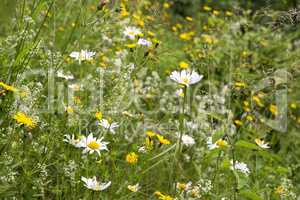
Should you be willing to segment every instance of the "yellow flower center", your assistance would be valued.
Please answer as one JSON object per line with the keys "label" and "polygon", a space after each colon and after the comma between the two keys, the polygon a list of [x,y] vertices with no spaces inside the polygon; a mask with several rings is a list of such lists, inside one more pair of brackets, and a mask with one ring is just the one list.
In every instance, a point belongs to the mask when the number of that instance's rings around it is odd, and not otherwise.
{"label": "yellow flower center", "polygon": [[90,142],[87,146],[92,149],[95,150],[95,149],[99,149],[100,148],[100,144],[99,144],[95,141],[91,141],[93,142]]}
{"label": "yellow flower center", "polygon": [[186,77],[182,77],[182,80],[183,84],[189,84],[189,79]]}

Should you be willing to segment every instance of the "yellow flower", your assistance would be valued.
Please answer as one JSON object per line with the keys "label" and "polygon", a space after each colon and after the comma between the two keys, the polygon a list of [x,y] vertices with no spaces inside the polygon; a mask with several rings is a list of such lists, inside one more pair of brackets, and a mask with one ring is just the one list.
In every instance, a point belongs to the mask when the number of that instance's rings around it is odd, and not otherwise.
{"label": "yellow flower", "polygon": [[269,107],[270,112],[275,116],[279,115],[278,114],[278,110],[276,105],[272,104],[269,106]]}
{"label": "yellow flower", "polygon": [[235,82],[235,87],[238,88],[245,88],[246,86],[247,85],[243,82]]}
{"label": "yellow flower", "polygon": [[166,2],[163,4],[163,7],[167,9],[170,8],[170,4]]}
{"label": "yellow flower", "polygon": [[151,138],[155,136],[156,134],[156,133],[152,131],[148,131],[147,130],[146,135]]}
{"label": "yellow flower", "polygon": [[102,114],[103,113],[99,111],[95,113],[95,117],[99,120],[101,120],[103,116]]}
{"label": "yellow flower", "polygon": [[67,106],[66,111],[68,114],[73,114],[74,113],[74,109],[70,106]]}
{"label": "yellow flower", "polygon": [[126,161],[130,164],[136,164],[138,161],[138,155],[134,152],[130,152],[130,153],[126,155]]}
{"label": "yellow flower", "polygon": [[192,38],[195,34],[192,30],[191,32],[187,32],[183,33],[180,34],[179,37],[181,40],[188,41],[192,39]]}
{"label": "yellow flower", "polygon": [[207,11],[211,11],[212,9],[212,8],[208,6],[205,6],[204,5],[203,10]]}
{"label": "yellow flower", "polygon": [[284,187],[280,185],[280,187],[279,185],[276,189],[275,187],[275,194],[281,195],[285,193],[285,188]]}
{"label": "yellow flower", "polygon": [[214,44],[215,43],[215,39],[211,36],[206,34],[203,34],[202,37],[204,43],[210,44]]}
{"label": "yellow flower", "polygon": [[234,123],[238,126],[242,126],[243,124],[241,120],[234,120]]}
{"label": "yellow flower", "polygon": [[227,11],[226,10],[225,15],[230,17],[231,15],[232,17],[233,13],[229,11]]}
{"label": "yellow flower", "polygon": [[0,82],[0,88],[1,86],[4,90],[13,92],[17,92],[17,89],[14,87],[6,84],[2,82]]}
{"label": "yellow flower", "polygon": [[157,191],[154,193],[160,200],[173,200],[173,198],[171,196],[162,194],[161,192]]}
{"label": "yellow flower", "polygon": [[219,16],[220,12],[216,10],[213,10],[213,15],[217,16],[218,14]]}
{"label": "yellow flower", "polygon": [[246,118],[248,121],[253,121],[254,120],[252,116],[251,115],[247,115]]}
{"label": "yellow flower", "polygon": [[135,193],[136,192],[140,189],[140,187],[138,183],[134,185],[129,185],[127,186],[128,190]]}
{"label": "yellow flower", "polygon": [[188,21],[193,21],[193,18],[189,16],[188,15],[185,19]]}
{"label": "yellow flower", "polygon": [[187,69],[189,66],[189,64],[183,61],[182,60],[179,64],[180,68],[183,69]]}
{"label": "yellow flower", "polygon": [[290,106],[292,109],[296,109],[297,107],[296,103],[291,103]]}
{"label": "yellow flower", "polygon": [[252,97],[253,101],[255,101],[256,104],[261,107],[264,107],[264,105],[260,99],[258,95],[257,97],[256,95]]}
{"label": "yellow flower", "polygon": [[127,44],[126,47],[130,49],[132,49],[136,47],[136,44],[132,43],[133,44]]}
{"label": "yellow flower", "polygon": [[224,139],[220,139],[216,141],[215,144],[219,146],[221,148],[227,147],[228,145],[227,141],[223,140]]}
{"label": "yellow flower", "polygon": [[156,135],[158,139],[161,144],[169,145],[171,142],[163,137],[164,136],[158,134]]}
{"label": "yellow flower", "polygon": [[13,119],[15,119],[19,125],[20,124],[21,124],[26,126],[30,128],[35,128],[36,126],[36,122],[30,117],[25,114],[26,113],[21,112],[17,112],[13,117]]}

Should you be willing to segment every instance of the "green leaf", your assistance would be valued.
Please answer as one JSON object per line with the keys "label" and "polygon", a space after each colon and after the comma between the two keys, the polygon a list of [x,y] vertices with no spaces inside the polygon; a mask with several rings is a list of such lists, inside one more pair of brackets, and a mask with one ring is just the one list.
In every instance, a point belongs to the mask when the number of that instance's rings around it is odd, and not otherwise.
{"label": "green leaf", "polygon": [[240,141],[237,141],[235,145],[238,147],[239,147],[255,150],[261,150],[256,144],[250,143],[246,141],[242,140],[238,140]]}
{"label": "green leaf", "polygon": [[243,190],[239,192],[240,195],[248,199],[253,200],[263,200],[263,198],[262,198],[254,192],[250,190]]}

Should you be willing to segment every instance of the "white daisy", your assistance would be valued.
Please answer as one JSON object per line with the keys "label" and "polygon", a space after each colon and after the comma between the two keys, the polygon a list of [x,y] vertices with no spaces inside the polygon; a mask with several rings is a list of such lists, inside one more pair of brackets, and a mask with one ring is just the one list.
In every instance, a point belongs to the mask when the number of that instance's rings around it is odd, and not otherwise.
{"label": "white daisy", "polygon": [[70,74],[64,74],[62,70],[58,70],[60,71],[57,71],[57,77],[66,79],[67,80],[73,80],[74,78],[74,76],[73,75],[69,73]]}
{"label": "white daisy", "polygon": [[106,189],[111,185],[111,181],[110,181],[106,183],[102,183],[98,182],[95,176],[91,178],[86,178],[82,176],[81,179],[85,184],[85,188],[86,187],[89,189],[96,191],[102,191]]}
{"label": "white daisy", "polygon": [[71,135],[64,135],[65,139],[63,141],[68,143],[78,148],[85,147],[85,142],[84,144],[85,138],[86,137],[83,137],[75,139],[75,135],[73,134]]}
{"label": "white daisy", "polygon": [[182,141],[183,145],[190,146],[194,145],[195,143],[195,142],[194,138],[188,135],[182,135]]}
{"label": "white daisy", "polygon": [[79,52],[71,52],[70,57],[74,58],[74,59],[79,61],[79,64],[81,64],[81,61],[87,60],[91,60],[94,55],[96,54],[95,52],[91,52],[87,50],[82,50]]}
{"label": "white daisy", "polygon": [[119,126],[116,122],[109,122],[109,121],[105,119],[101,119],[103,120],[100,120],[99,125],[100,125],[106,129],[107,129],[112,133],[114,134],[115,132],[115,130],[113,130]]}
{"label": "white daisy", "polygon": [[232,159],[231,161],[231,165],[230,169],[233,170],[238,170],[246,175],[247,175],[251,172],[250,171],[246,163],[235,161],[235,163],[234,165]]}
{"label": "white daisy", "polygon": [[260,147],[264,149],[266,149],[270,148],[269,144],[264,141],[264,140],[258,138],[256,139],[255,140],[256,144]]}
{"label": "white daisy", "polygon": [[212,143],[212,137],[208,137],[207,140],[207,145],[209,150],[212,150],[218,148],[218,145],[214,143]]}
{"label": "white daisy", "polygon": [[151,47],[152,43],[152,42],[147,40],[143,38],[141,38],[138,40],[138,44],[144,46]]}
{"label": "white daisy", "polygon": [[83,151],[84,154],[87,153],[91,154],[95,152],[99,154],[97,155],[100,155],[100,151],[104,150],[108,151],[108,150],[107,146],[108,142],[102,142],[103,138],[98,139],[92,136],[94,135],[92,133],[88,135],[89,136],[85,138],[84,145],[85,149]]}
{"label": "white daisy", "polygon": [[138,35],[141,35],[142,34],[141,30],[135,27],[126,27],[124,31],[123,30],[123,34],[127,37],[128,37],[132,40],[136,38],[135,37]]}
{"label": "white daisy", "polygon": [[203,77],[203,75],[199,75],[197,72],[193,71],[182,70],[181,72],[175,71],[174,70],[170,76],[171,79],[175,81],[188,87],[188,86],[196,83],[200,81]]}

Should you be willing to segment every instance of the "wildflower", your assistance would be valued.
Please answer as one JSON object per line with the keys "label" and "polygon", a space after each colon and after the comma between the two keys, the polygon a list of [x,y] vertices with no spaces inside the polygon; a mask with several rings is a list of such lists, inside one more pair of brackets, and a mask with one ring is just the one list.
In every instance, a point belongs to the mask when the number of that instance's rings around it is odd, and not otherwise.
{"label": "wildflower", "polygon": [[179,183],[179,181],[176,185],[176,188],[181,191],[187,191],[191,188],[192,182],[184,183]]}
{"label": "wildflower", "polygon": [[218,14],[219,16],[220,12],[216,10],[213,10],[213,15],[217,16]]}
{"label": "wildflower", "polygon": [[223,148],[228,146],[228,144],[226,140],[223,140],[222,138],[218,140],[214,143],[218,146],[218,147]]}
{"label": "wildflower", "polygon": [[189,64],[183,61],[182,60],[179,64],[180,68],[183,69],[187,69],[189,66]]}
{"label": "wildflower", "polygon": [[116,122],[109,122],[108,120],[104,119],[103,119],[99,121],[100,126],[101,126],[108,130],[112,133],[114,134],[115,132],[115,130],[113,130],[119,126]]}
{"label": "wildflower", "polygon": [[260,107],[264,107],[264,105],[260,99],[259,96],[256,95],[252,97],[253,101]]}
{"label": "wildflower", "polygon": [[264,149],[270,148],[269,144],[264,141],[264,140],[257,138],[256,140],[255,138],[255,143],[260,147]]}
{"label": "wildflower", "polygon": [[212,8],[208,6],[205,6],[204,5],[203,10],[207,11],[211,11],[212,9]]}
{"label": "wildflower", "polygon": [[225,15],[229,17],[233,15],[233,13],[229,11],[227,11],[226,10]]}
{"label": "wildflower", "polygon": [[167,9],[170,8],[170,4],[166,2],[163,4],[163,7]]}
{"label": "wildflower", "polygon": [[247,175],[251,172],[250,171],[248,167],[247,164],[246,164],[242,162],[235,161],[234,165],[232,159],[231,161],[231,165],[230,169],[233,170],[238,170],[246,175]]}
{"label": "wildflower", "polygon": [[238,89],[238,90],[242,88],[245,88],[246,86],[247,85],[243,82],[235,82],[235,84],[234,84],[236,89]]}
{"label": "wildflower", "polygon": [[188,21],[193,21],[193,18],[189,16],[188,15],[185,19]]}
{"label": "wildflower", "polygon": [[179,36],[180,39],[184,41],[188,41],[192,39],[192,37],[196,34],[193,32],[188,32],[184,33],[181,33]]}
{"label": "wildflower", "polygon": [[246,118],[248,121],[253,121],[254,120],[252,116],[251,115],[247,115]]}
{"label": "wildflower", "polygon": [[275,188],[275,194],[281,195],[285,193],[285,188],[281,185]]}
{"label": "wildflower", "polygon": [[134,43],[130,44],[126,44],[126,47],[130,49],[132,49],[136,47],[136,44]]}
{"label": "wildflower", "polygon": [[297,107],[296,103],[291,103],[290,106],[292,109],[296,109]]}
{"label": "wildflower", "polygon": [[36,121],[34,120],[30,117],[25,114],[26,113],[21,112],[17,112],[13,117],[13,120],[14,118],[17,122],[19,124],[27,126],[29,128],[35,128],[36,126]]}
{"label": "wildflower", "polygon": [[151,47],[152,43],[152,42],[142,38],[141,37],[138,41],[138,44],[144,46]]}
{"label": "wildflower", "polygon": [[99,111],[95,113],[95,115],[96,119],[101,120],[102,118],[102,112]]}
{"label": "wildflower", "polygon": [[208,137],[207,140],[207,146],[209,150],[212,150],[218,148],[218,146],[214,143],[212,143],[212,137]]}
{"label": "wildflower", "polygon": [[160,143],[160,144],[164,144],[167,145],[171,143],[169,140],[165,139],[162,135],[156,134],[157,137]]}
{"label": "wildflower", "polygon": [[195,143],[195,142],[194,138],[188,135],[184,135],[186,134],[182,135],[182,141],[183,145],[189,146],[193,146]]}
{"label": "wildflower", "polygon": [[142,33],[140,29],[135,27],[126,27],[124,31],[123,32],[124,35],[132,40],[134,40],[136,36],[141,35],[142,35]]}
{"label": "wildflower", "polygon": [[154,193],[160,200],[173,200],[173,198],[171,196],[162,194],[161,192],[157,191]]}
{"label": "wildflower", "polygon": [[134,185],[128,185],[127,187],[129,191],[130,189],[130,191],[135,193],[136,192],[140,189],[139,183],[138,183]]}
{"label": "wildflower", "polygon": [[238,126],[242,126],[243,124],[243,122],[242,121],[237,119],[238,120],[234,120],[234,124]]}
{"label": "wildflower", "polygon": [[126,161],[130,164],[136,164],[138,161],[138,155],[134,152],[132,152],[126,155]]}
{"label": "wildflower", "polygon": [[68,86],[68,87],[74,91],[80,91],[82,86],[78,84],[72,84]]}
{"label": "wildflower", "polygon": [[125,17],[129,15],[130,13],[127,11],[126,6],[124,3],[121,3],[120,7],[121,11],[120,13],[121,17]]}
{"label": "wildflower", "polygon": [[279,115],[278,114],[278,110],[276,105],[272,104],[269,106],[269,107],[270,112],[275,116]]}
{"label": "wildflower", "polygon": [[183,89],[179,89],[177,90],[176,91],[176,95],[179,97],[184,97],[184,93]]}
{"label": "wildflower", "polygon": [[70,106],[67,106],[65,109],[65,111],[69,114],[73,114],[74,113],[74,109]]}
{"label": "wildflower", "polygon": [[203,75],[199,75],[197,72],[193,71],[182,70],[181,72],[175,71],[174,70],[170,76],[171,79],[175,81],[188,87],[188,86],[196,83],[200,81],[203,77]]}
{"label": "wildflower", "polygon": [[86,178],[82,176],[81,179],[84,183],[86,188],[96,191],[102,191],[106,189],[111,185],[111,181],[110,181],[106,183],[101,183],[98,181],[97,180],[95,176],[91,178]]}
{"label": "wildflower", "polygon": [[68,80],[73,80],[74,78],[75,77],[71,74],[64,74],[62,70],[58,70],[57,73],[57,77],[62,78]]}
{"label": "wildflower", "polygon": [[103,142],[103,137],[99,139],[93,137],[93,135],[91,132],[84,140],[84,146],[85,148],[82,153],[87,153],[91,154],[95,152],[99,154],[97,155],[100,155],[100,151],[104,150],[108,151],[108,150],[107,146],[108,142]]}
{"label": "wildflower", "polygon": [[202,37],[204,43],[209,44],[214,44],[215,43],[215,39],[211,36],[206,34],[203,34]]}
{"label": "wildflower", "polygon": [[148,131],[147,130],[146,135],[151,138],[155,136],[156,134],[156,133],[152,131]]}
{"label": "wildflower", "polygon": [[63,141],[68,143],[72,145],[77,148],[85,147],[85,137],[80,137],[82,138],[75,139],[75,135],[73,134],[71,135],[64,135],[65,139],[63,139]]}
{"label": "wildflower", "polygon": [[0,82],[0,89],[2,87],[4,90],[12,92],[17,92],[17,89],[14,87],[6,84],[2,82]]}
{"label": "wildflower", "polygon": [[82,61],[86,60],[90,61],[88,60],[92,60],[92,57],[96,54],[95,52],[91,52],[87,50],[82,50],[79,52],[71,52],[70,57],[74,58],[74,59],[79,61],[79,63],[80,65]]}

